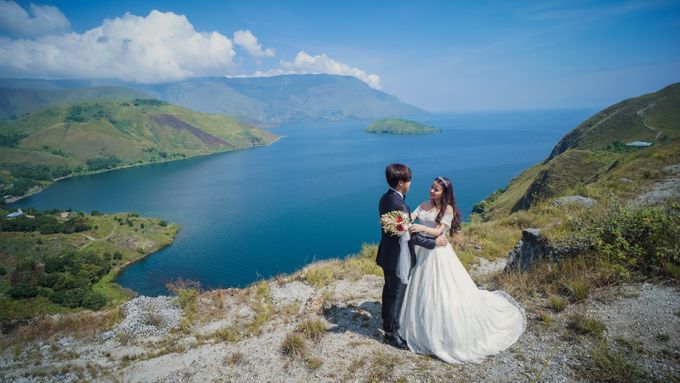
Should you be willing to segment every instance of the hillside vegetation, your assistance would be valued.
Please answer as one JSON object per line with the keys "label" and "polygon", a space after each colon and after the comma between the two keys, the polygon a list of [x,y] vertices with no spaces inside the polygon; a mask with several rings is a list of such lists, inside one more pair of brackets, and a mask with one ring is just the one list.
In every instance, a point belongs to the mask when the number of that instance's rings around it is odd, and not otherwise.
{"label": "hillside vegetation", "polygon": [[365,130],[366,132],[373,133],[401,134],[401,135],[424,134],[438,133],[442,130],[414,121],[403,119],[385,118],[387,119],[381,119],[370,124]]}
{"label": "hillside vegetation", "polygon": [[0,322],[15,319],[30,318],[38,315],[86,309],[97,310],[107,306],[112,307],[129,299],[131,294],[112,281],[123,266],[171,244],[180,227],[158,219],[140,217],[135,213],[108,215],[103,215],[95,211],[90,214],[54,211],[38,211],[30,208],[23,217],[6,218],[7,210],[1,210],[0,227]]}
{"label": "hillside vegetation", "polygon": [[[494,194],[476,206],[475,211],[487,219],[534,207],[542,202],[562,196],[575,194],[598,199],[613,197],[629,198],[666,175],[663,168],[680,162],[680,84],[673,84],[659,91],[623,101],[605,109],[586,120],[560,140],[546,160],[526,170],[511,181],[507,188]],[[634,141],[645,141],[653,143],[651,147],[637,148],[624,145]]]}
{"label": "hillside vegetation", "polygon": [[46,185],[56,178],[122,167],[187,158],[193,156],[265,145],[274,141],[276,136],[224,116],[199,113],[158,100],[137,99],[129,101],[89,101],[56,106],[40,110],[0,126],[0,188],[5,197],[22,195],[32,190]]}

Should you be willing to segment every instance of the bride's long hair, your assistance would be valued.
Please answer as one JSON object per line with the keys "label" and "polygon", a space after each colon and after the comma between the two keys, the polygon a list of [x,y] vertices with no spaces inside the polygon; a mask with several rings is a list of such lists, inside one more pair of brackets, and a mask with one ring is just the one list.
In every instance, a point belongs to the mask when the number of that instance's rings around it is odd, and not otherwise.
{"label": "bride's long hair", "polygon": [[[434,181],[438,183],[443,189],[440,208],[435,221],[439,224],[446,212],[447,206],[451,206],[453,210],[453,218],[449,233],[451,235],[457,232],[461,229],[461,216],[460,211],[456,205],[455,197],[453,191],[453,186],[451,182],[448,178],[441,176],[443,177],[436,177]],[[435,206],[434,201],[432,201]]]}

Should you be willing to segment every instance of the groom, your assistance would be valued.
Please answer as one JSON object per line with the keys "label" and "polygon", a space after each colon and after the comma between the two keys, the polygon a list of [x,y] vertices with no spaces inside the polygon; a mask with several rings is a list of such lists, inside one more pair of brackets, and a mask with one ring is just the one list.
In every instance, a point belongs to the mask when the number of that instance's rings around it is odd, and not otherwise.
{"label": "groom", "polygon": [[[400,251],[399,237],[390,234],[382,230],[381,240],[378,248],[376,262],[383,270],[385,281],[382,293],[382,308],[383,328],[385,332],[385,341],[396,348],[407,349],[407,343],[398,335],[399,325],[399,317],[406,287],[397,276],[397,264]],[[391,211],[398,210],[404,211],[410,215],[411,211],[404,199],[410,187],[412,174],[410,169],[405,165],[396,163],[388,165],[385,171],[389,189],[381,198],[379,204],[379,214],[382,215]],[[437,245],[442,246],[448,243],[444,236],[434,239],[425,237],[419,234],[412,234],[411,239],[408,243],[411,260],[411,267],[415,266],[415,244],[432,250]]]}

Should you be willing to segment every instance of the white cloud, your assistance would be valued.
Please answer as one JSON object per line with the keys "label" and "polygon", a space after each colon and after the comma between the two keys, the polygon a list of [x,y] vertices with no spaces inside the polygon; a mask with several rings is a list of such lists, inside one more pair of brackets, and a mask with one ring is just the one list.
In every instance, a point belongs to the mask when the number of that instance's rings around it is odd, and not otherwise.
{"label": "white cloud", "polygon": [[324,54],[312,56],[301,50],[291,62],[281,60],[281,68],[264,72],[260,71],[255,72],[252,76],[257,77],[264,77],[288,74],[330,74],[352,76],[362,80],[370,86],[376,89],[381,89],[380,80],[379,76],[374,74],[369,74],[357,68],[336,61]]}
{"label": "white cloud", "polygon": [[248,30],[239,30],[234,33],[234,43],[239,46],[240,46],[253,56],[257,58],[268,57],[274,57],[275,53],[272,49],[268,48],[263,50],[261,45],[256,37]]}
{"label": "white cloud", "polygon": [[68,32],[71,28],[70,23],[66,17],[55,6],[29,4],[30,13],[13,1],[0,0],[0,30],[11,35],[21,37],[31,37],[48,34]]}
{"label": "white cloud", "polygon": [[[234,43],[258,59],[276,56],[272,48],[264,49],[250,30],[235,31],[233,41],[219,32],[198,32],[185,16],[169,12],[152,11],[145,17],[127,13],[121,17],[104,20],[102,25],[82,33],[69,32],[71,24],[56,7],[30,5],[30,14],[15,2],[0,0],[0,27],[12,32],[12,37],[0,36],[0,76],[5,77],[71,78],[107,78],[148,83],[174,81],[192,77],[224,75],[236,71]],[[355,77],[380,90],[380,78],[374,74],[369,74],[359,69],[337,61],[324,54],[312,56],[301,50],[292,61],[281,60],[279,68],[264,72],[258,71],[253,76],[270,76],[286,74],[331,74]],[[30,39],[28,33],[34,33]]]}
{"label": "white cloud", "polygon": [[122,17],[105,20],[102,25],[80,34],[76,33],[40,36],[33,40],[0,38],[0,71],[5,76],[27,76],[49,78],[114,78],[142,82],[155,82],[177,80],[197,76],[222,75],[232,67],[235,54],[231,40],[218,32],[197,32],[185,16],[153,10],[145,18],[127,13]]}

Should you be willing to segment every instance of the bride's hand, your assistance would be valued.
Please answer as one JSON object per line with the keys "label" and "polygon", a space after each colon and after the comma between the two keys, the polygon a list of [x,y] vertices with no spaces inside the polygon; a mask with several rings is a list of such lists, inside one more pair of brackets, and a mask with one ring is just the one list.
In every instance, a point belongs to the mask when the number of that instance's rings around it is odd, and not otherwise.
{"label": "bride's hand", "polygon": [[412,233],[417,233],[422,232],[425,230],[425,226],[420,224],[412,224],[409,230]]}

